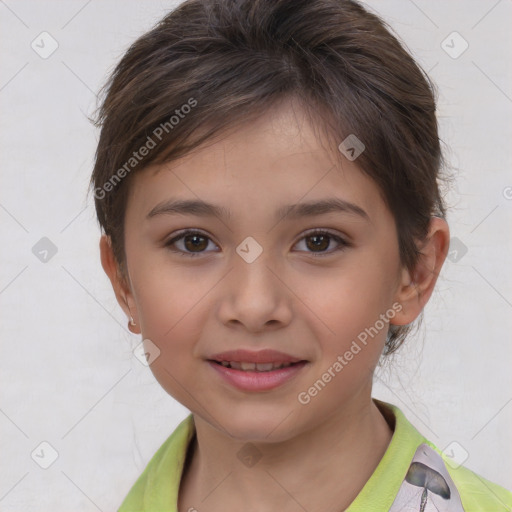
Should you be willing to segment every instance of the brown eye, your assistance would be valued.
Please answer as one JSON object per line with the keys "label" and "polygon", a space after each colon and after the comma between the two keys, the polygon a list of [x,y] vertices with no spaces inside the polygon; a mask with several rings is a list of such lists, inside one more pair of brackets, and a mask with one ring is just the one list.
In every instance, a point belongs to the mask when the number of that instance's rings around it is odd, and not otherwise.
{"label": "brown eye", "polygon": [[188,230],[175,237],[165,244],[170,250],[184,256],[196,256],[201,254],[210,252],[205,250],[211,240],[209,237],[197,231]]}
{"label": "brown eye", "polygon": [[329,248],[330,242],[330,236],[322,235],[312,235],[305,238],[311,242],[310,244],[306,243],[307,247],[315,252],[318,248],[319,251],[324,251]]}
{"label": "brown eye", "polygon": [[[344,249],[349,246],[349,243],[344,240],[340,237],[327,231],[316,230],[307,234],[299,242],[305,241],[305,245],[308,252],[314,256],[321,256],[330,254]],[[333,240],[337,245],[334,249],[328,250],[333,244]]]}
{"label": "brown eye", "polygon": [[202,251],[208,246],[208,242],[205,243],[206,238],[201,235],[187,235],[183,238],[184,244],[187,250],[189,250],[193,252],[197,250],[198,251]]}

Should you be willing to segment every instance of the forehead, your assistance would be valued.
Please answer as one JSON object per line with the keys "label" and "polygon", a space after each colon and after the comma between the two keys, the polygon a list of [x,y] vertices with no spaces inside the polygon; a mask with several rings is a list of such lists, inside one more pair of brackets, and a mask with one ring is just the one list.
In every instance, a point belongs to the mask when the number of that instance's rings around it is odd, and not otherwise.
{"label": "forehead", "polygon": [[207,142],[187,155],[170,163],[148,167],[133,177],[128,206],[129,213],[135,213],[138,217],[147,215],[156,205],[171,198],[199,200],[221,206],[226,214],[233,213],[236,220],[244,213],[254,216],[261,214],[272,214],[284,205],[294,204],[335,197],[359,206],[372,217],[377,218],[387,212],[377,185],[359,167],[356,161],[351,162],[341,155],[333,145],[296,105],[285,103],[279,107],[266,112],[258,118],[247,123],[213,141]]}

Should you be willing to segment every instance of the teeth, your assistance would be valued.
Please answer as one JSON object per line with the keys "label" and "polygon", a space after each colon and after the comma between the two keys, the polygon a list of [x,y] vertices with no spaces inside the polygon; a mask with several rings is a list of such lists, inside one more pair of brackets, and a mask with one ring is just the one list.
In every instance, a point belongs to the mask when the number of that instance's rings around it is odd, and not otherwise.
{"label": "teeth", "polygon": [[276,369],[289,367],[292,363],[288,362],[284,363],[257,363],[245,362],[225,361],[221,361],[220,364],[225,367],[230,367],[234,369],[246,371],[258,371],[262,372],[269,371]]}
{"label": "teeth", "polygon": [[255,366],[258,371],[268,371],[273,369],[274,365],[273,363],[257,363]]}

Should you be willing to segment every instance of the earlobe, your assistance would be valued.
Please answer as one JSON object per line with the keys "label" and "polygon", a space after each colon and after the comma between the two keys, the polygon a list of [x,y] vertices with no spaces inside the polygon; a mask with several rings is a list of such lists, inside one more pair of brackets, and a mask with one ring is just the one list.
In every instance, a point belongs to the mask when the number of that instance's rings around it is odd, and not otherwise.
{"label": "earlobe", "polygon": [[436,282],[448,251],[449,243],[449,230],[447,222],[443,219],[438,217],[432,217],[426,239],[420,246],[420,254],[415,268],[411,271],[402,268],[401,280],[396,293],[395,300],[403,306],[401,310],[390,322],[395,325],[405,325],[414,321],[419,315],[432,295]]}
{"label": "earlobe", "polygon": [[130,320],[128,323],[128,328],[132,333],[139,334],[138,323],[134,317],[135,313],[134,302],[130,287],[122,275],[114,254],[110,237],[106,235],[102,235],[100,239],[100,250],[101,264],[111,283],[117,300],[123,310]]}

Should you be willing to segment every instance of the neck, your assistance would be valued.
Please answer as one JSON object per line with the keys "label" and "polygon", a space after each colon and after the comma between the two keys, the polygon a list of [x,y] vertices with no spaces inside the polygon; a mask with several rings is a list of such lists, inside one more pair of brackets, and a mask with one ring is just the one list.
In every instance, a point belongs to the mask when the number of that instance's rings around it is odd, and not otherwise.
{"label": "neck", "polygon": [[334,413],[319,425],[283,442],[273,443],[250,443],[253,454],[262,455],[255,465],[243,465],[237,456],[242,448],[247,450],[248,443],[237,441],[214,428],[201,418],[195,416],[196,436],[190,449],[180,485],[179,500],[179,511],[186,511],[193,507],[207,509],[212,512],[240,507],[245,508],[247,504],[258,503],[258,511],[291,510],[340,510],[349,506],[368,480],[386,451],[392,436],[392,431],[374,402],[369,399],[363,404],[354,404]]}

